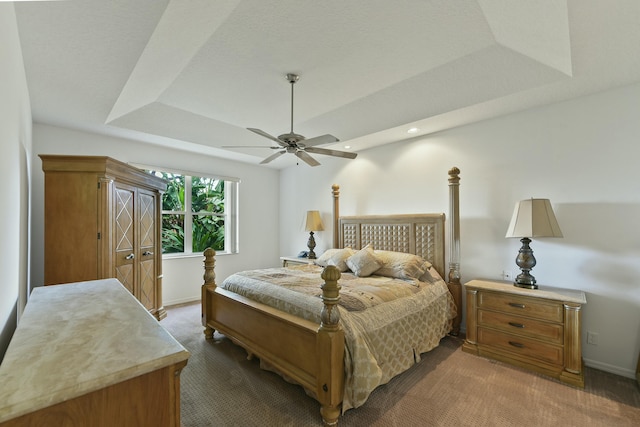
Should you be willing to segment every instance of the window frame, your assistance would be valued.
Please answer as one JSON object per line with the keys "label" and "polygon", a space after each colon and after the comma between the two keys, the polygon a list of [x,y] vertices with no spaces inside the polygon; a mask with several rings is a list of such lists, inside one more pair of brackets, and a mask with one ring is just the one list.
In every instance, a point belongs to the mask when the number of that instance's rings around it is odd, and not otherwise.
{"label": "window frame", "polygon": [[224,181],[224,214],[207,211],[204,215],[222,217],[224,221],[224,251],[217,251],[217,254],[232,254],[239,253],[239,189],[240,179],[230,177],[157,166],[143,165],[134,165],[148,172],[153,171],[168,173],[184,177],[185,190],[183,211],[167,210],[161,210],[161,215],[184,215],[184,252],[162,253],[163,259],[185,258],[198,256],[202,256],[203,252],[193,252],[193,216],[203,214],[192,210],[192,177],[206,178],[220,181]]}

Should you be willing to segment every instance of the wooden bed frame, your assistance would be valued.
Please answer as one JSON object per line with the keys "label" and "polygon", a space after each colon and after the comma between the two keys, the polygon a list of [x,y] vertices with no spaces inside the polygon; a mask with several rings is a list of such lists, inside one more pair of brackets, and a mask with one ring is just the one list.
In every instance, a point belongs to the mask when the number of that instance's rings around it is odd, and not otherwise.
{"label": "wooden bed frame", "polygon": [[[305,320],[218,287],[215,282],[215,250],[207,249],[204,254],[204,284],[202,288],[202,321],[206,338],[211,339],[215,329],[246,349],[250,358],[256,356],[267,362],[284,376],[300,384],[320,402],[322,419],[325,425],[336,425],[340,414],[344,381],[344,333],[339,322],[339,311],[333,309],[339,298],[339,270],[332,266],[326,267],[321,274],[324,306],[322,310],[320,324]],[[454,167],[449,172],[449,250],[449,272],[445,275],[445,214],[437,214],[339,217],[339,186],[332,186],[333,200],[334,247],[349,246],[356,250],[371,242],[378,250],[390,250],[417,254],[430,261],[447,283],[458,310],[451,334],[458,335],[462,311],[459,263],[459,169]]]}

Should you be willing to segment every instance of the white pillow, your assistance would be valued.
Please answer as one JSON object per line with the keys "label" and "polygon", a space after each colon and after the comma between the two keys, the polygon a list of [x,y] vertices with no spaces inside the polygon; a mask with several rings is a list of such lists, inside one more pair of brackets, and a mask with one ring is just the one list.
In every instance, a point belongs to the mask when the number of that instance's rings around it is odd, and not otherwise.
{"label": "white pillow", "polygon": [[374,253],[373,247],[371,245],[367,245],[346,260],[346,264],[353,273],[360,277],[364,277],[369,276],[378,270],[382,264],[378,258]]}
{"label": "white pillow", "polygon": [[339,251],[342,249],[327,249],[323,254],[314,261],[314,263],[325,268],[328,264],[329,259]]}
{"label": "white pillow", "polygon": [[381,268],[375,273],[378,275],[403,279],[418,279],[431,267],[431,263],[425,260],[421,257],[413,254],[390,251],[376,250],[375,254],[382,263]]}
{"label": "white pillow", "polygon": [[315,264],[325,267],[329,265],[333,265],[337,267],[342,272],[348,271],[348,267],[345,261],[356,252],[349,247],[341,249],[329,249],[322,254],[319,258],[315,260]]}

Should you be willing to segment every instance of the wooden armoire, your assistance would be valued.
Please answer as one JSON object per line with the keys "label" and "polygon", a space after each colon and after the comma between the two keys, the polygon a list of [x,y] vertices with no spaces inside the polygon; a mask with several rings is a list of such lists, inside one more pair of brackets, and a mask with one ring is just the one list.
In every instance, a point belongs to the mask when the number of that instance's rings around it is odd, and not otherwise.
{"label": "wooden armoire", "polygon": [[162,195],[166,189],[166,181],[120,161],[102,156],[40,155],[45,176],[45,195],[44,208],[45,236],[44,241],[45,285],[58,284],[109,278],[116,278],[159,320],[167,315],[162,303],[162,280],[161,211]]}

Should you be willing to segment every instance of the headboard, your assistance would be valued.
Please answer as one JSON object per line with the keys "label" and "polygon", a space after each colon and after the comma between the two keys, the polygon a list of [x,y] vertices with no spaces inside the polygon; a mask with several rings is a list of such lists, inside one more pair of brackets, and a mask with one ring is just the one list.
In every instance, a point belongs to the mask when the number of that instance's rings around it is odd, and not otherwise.
{"label": "headboard", "polygon": [[338,247],[350,247],[354,249],[360,249],[368,244],[372,245],[375,250],[385,250],[415,254],[431,262],[441,276],[445,278],[445,247],[444,234],[445,214],[406,214],[404,215],[394,215],[350,216],[338,218]]}
{"label": "headboard", "polygon": [[370,242],[377,250],[389,250],[416,254],[431,262],[441,276],[446,281],[458,309],[458,314],[454,322],[453,333],[457,335],[461,323],[462,305],[462,290],[460,270],[460,227],[459,194],[460,171],[456,166],[448,170],[449,202],[449,216],[446,226],[449,237],[449,247],[448,270],[445,261],[445,215],[441,213],[434,214],[355,216],[339,217],[339,199],[340,189],[338,185],[332,185],[333,205],[333,243],[335,248],[349,246],[355,249],[360,249]]}

